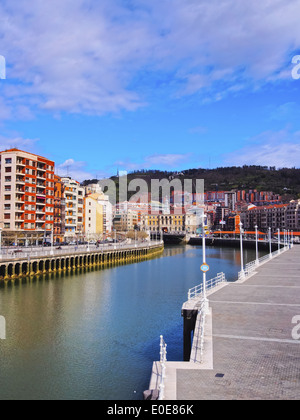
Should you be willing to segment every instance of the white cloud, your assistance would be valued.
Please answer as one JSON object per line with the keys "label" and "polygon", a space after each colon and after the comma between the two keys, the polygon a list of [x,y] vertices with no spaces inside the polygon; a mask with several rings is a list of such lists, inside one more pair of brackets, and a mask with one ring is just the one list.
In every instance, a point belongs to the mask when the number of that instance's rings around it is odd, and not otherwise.
{"label": "white cloud", "polygon": [[23,150],[34,153],[36,152],[36,144],[38,140],[39,139],[28,139],[16,136],[14,137],[5,137],[0,135],[0,150],[3,151],[8,149],[15,148],[22,150]]}
{"label": "white cloud", "polygon": [[121,168],[125,169],[129,171],[145,169],[160,169],[162,170],[166,168],[169,169],[176,169],[180,165],[188,161],[191,155],[189,154],[154,154],[156,155],[145,156],[141,162],[133,162],[129,160],[119,161],[115,162],[115,165]]}
{"label": "white cloud", "polygon": [[248,140],[245,147],[232,153],[228,154],[224,156],[224,163],[231,166],[253,165],[270,166],[276,166],[277,168],[288,167],[300,167],[300,132],[290,132],[287,130],[282,130],[277,132],[268,131],[261,134]]}
{"label": "white cloud", "polygon": [[3,118],[16,116],[28,118],[34,110],[42,109],[53,113],[62,112],[93,114],[100,115],[107,112],[133,111],[145,105],[147,100],[139,93],[147,91],[140,84],[150,83],[145,78],[139,79],[138,74],[145,71],[156,81],[156,71],[172,76],[164,78],[177,92],[177,96],[194,94],[203,91],[207,97],[217,100],[243,89],[253,88],[265,83],[273,83],[282,79],[291,78],[290,55],[300,44],[300,27],[298,21],[299,0],[255,0],[248,2],[241,0],[154,0],[129,0],[125,2],[118,0],[54,0],[47,2],[40,0],[11,0],[0,3],[0,52],[7,60],[7,79],[3,81],[2,96],[5,100]]}
{"label": "white cloud", "polygon": [[95,175],[92,174],[85,169],[87,163],[83,162],[79,162],[72,159],[68,159],[64,162],[56,166],[56,171],[59,176],[69,176],[78,181],[79,182],[81,182],[88,179],[94,179]]}

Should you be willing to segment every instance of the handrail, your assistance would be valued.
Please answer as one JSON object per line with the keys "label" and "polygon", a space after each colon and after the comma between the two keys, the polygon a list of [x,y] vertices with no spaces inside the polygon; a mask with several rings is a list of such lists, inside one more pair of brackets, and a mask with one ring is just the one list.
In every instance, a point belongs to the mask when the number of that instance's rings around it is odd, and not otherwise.
{"label": "handrail", "polygon": [[39,258],[48,257],[52,257],[71,254],[76,255],[84,253],[100,253],[110,251],[112,252],[117,251],[133,250],[138,248],[150,248],[154,246],[162,245],[164,243],[161,241],[152,241],[150,242],[131,244],[113,244],[109,246],[102,246],[100,245],[97,249],[97,245],[82,246],[62,247],[61,250],[49,247],[46,250],[45,248],[33,251],[27,250],[24,247],[21,253],[16,250],[10,249],[12,250],[5,249],[6,252],[0,251],[0,262],[7,262],[16,260],[21,259],[27,259],[41,257]]}
{"label": "handrail", "polygon": [[163,400],[165,395],[164,396],[165,385],[166,369],[167,355],[167,345],[164,340],[162,334],[160,337],[160,354],[161,374],[161,379],[159,387],[159,400]]}
{"label": "handrail", "polygon": [[262,257],[257,260],[249,262],[245,267],[244,271],[240,271],[238,274],[238,280],[240,280],[244,279],[249,276],[255,272],[255,269],[273,258],[290,249],[290,247],[288,246],[284,246],[286,247],[277,250]]}
{"label": "handrail", "polygon": [[[223,282],[226,282],[225,274],[223,272],[219,273],[218,273],[216,277],[207,281],[206,284],[206,290],[211,289]],[[202,295],[203,295],[203,283],[202,283],[188,290],[188,300],[190,300],[198,297]]]}

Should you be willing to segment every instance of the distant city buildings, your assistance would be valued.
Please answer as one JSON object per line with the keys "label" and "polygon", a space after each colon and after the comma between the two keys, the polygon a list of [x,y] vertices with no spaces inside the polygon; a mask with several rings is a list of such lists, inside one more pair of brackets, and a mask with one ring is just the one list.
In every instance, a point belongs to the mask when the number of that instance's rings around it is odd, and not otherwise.
{"label": "distant city buildings", "polygon": [[203,223],[206,231],[239,233],[239,224],[241,220],[245,230],[254,231],[256,226],[263,232],[288,229],[300,232],[300,199],[283,204],[281,196],[269,191],[245,190],[219,191],[210,191],[195,194],[183,191],[171,190],[169,197],[160,197],[158,201],[152,200],[151,192],[139,197],[138,202],[129,201],[119,202],[113,206],[108,195],[104,194],[99,184],[91,184],[83,187],[78,181],[69,177],[61,177],[55,174],[55,163],[41,156],[15,149],[0,152],[0,229],[16,243],[30,244],[53,241],[57,243],[74,241],[101,240],[113,236],[117,232],[127,232],[137,230],[154,233],[159,231],[179,233],[177,232],[202,233],[201,227]]}

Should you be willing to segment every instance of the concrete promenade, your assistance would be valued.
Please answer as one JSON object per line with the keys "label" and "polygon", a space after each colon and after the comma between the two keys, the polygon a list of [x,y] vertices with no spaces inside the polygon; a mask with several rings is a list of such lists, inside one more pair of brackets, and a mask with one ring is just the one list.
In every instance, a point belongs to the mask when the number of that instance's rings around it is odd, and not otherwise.
{"label": "concrete promenade", "polygon": [[[249,400],[265,400],[300,399],[300,247],[295,246],[290,250],[285,252],[256,269],[254,274],[244,280],[227,284],[209,294],[210,313],[206,317],[203,363],[185,362],[166,362],[165,400],[230,400],[234,399]],[[156,375],[154,363],[151,387],[154,386]]]}

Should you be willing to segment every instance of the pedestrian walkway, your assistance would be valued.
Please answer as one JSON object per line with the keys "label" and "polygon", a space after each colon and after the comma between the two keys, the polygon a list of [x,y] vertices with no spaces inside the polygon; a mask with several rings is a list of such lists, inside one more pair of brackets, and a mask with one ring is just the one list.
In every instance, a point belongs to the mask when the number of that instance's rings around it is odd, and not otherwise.
{"label": "pedestrian walkway", "polygon": [[203,363],[181,362],[166,362],[165,399],[189,400],[264,399],[300,399],[300,246],[294,246],[293,248],[257,268],[252,276],[234,283],[230,283],[210,294],[209,299],[210,312],[206,318],[204,352]]}

